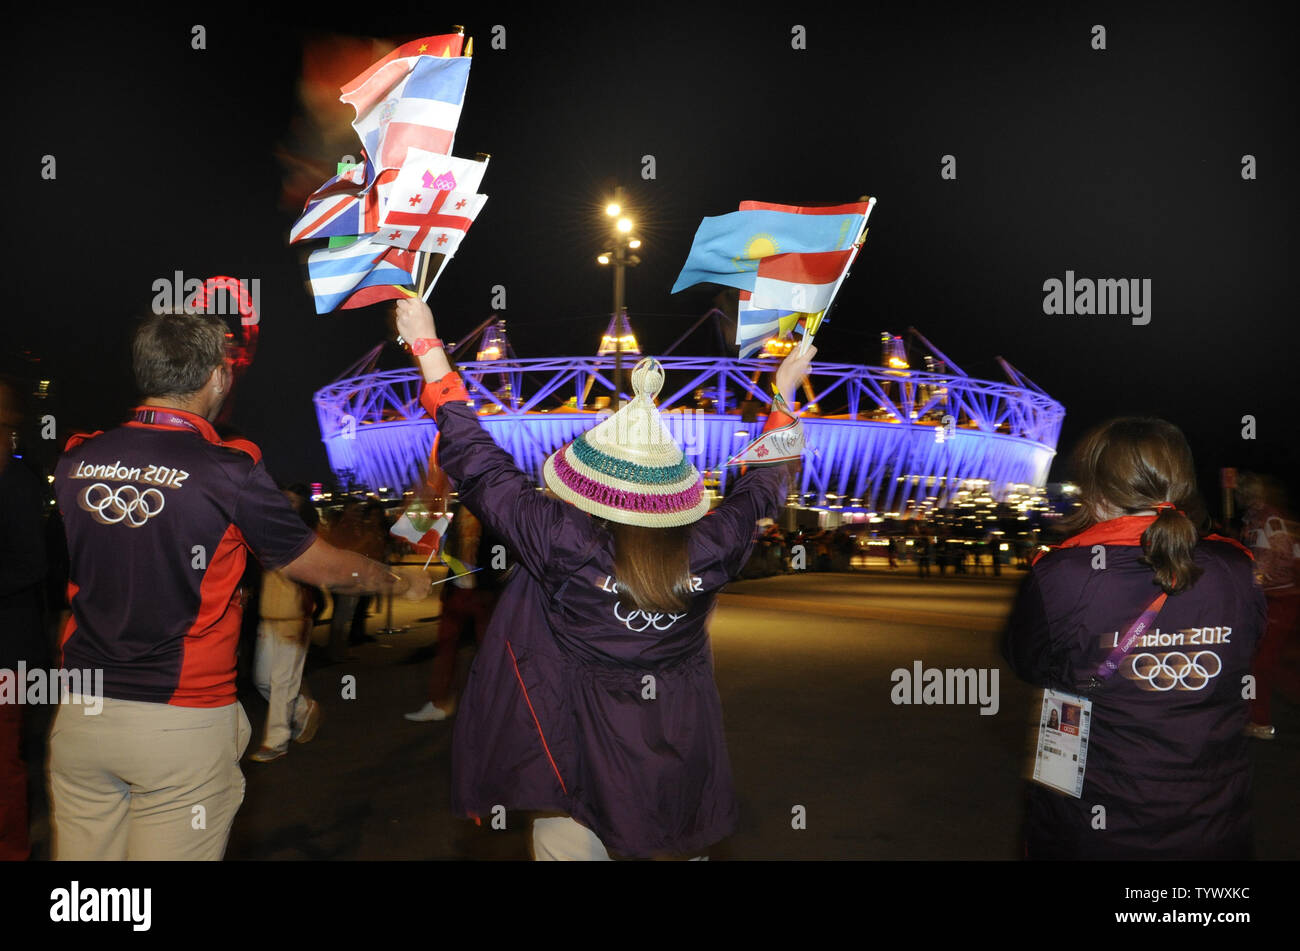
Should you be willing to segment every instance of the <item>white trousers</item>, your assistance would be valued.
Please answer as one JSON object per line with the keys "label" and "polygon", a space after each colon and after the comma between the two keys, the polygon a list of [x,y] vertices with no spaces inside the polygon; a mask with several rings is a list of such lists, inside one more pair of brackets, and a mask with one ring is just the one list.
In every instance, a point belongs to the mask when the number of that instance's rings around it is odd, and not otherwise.
{"label": "white trousers", "polygon": [[308,619],[288,620],[264,620],[259,623],[258,638],[252,673],[255,684],[268,704],[267,721],[262,745],[276,749],[287,748],[294,726],[301,726],[310,707],[310,701],[301,695],[301,682],[307,654]]}
{"label": "white trousers", "polygon": [[[598,835],[569,816],[556,817],[541,817],[534,819],[532,834],[535,861],[613,861]],[[694,856],[690,861],[708,861],[708,855]]]}
{"label": "white trousers", "polygon": [[100,714],[86,715],[84,705],[61,703],[51,729],[49,768],[54,860],[220,860],[224,855],[233,820],[244,796],[245,783],[239,764],[252,732],[247,718],[238,702],[215,708],[198,708],[104,698]]}

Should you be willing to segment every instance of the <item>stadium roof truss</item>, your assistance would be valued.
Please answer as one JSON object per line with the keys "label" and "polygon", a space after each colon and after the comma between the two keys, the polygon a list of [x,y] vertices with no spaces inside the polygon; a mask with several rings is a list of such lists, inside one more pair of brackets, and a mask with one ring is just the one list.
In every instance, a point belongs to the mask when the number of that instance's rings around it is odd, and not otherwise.
{"label": "stadium roof truss", "polygon": [[[995,499],[1019,485],[1044,486],[1064,417],[1065,408],[999,357],[1011,384],[980,380],[960,372],[947,359],[945,373],[849,364],[814,363],[802,393],[808,451],[792,492],[803,504],[896,512],[928,503],[942,506],[965,480],[985,480]],[[546,455],[600,421],[610,410],[592,410],[592,396],[611,396],[614,389],[614,356],[592,356],[465,362],[457,366],[486,428],[532,478],[538,479]],[[406,488],[421,481],[437,427],[419,406],[420,378],[416,369],[372,372],[332,382],[314,395],[319,425],[333,469],[371,487]],[[759,431],[769,398],[765,379],[776,363],[766,358],[663,356],[666,384],[658,402],[668,427],[700,470],[724,492],[735,471],[725,469],[725,461]],[[625,380],[633,362],[624,360]]]}

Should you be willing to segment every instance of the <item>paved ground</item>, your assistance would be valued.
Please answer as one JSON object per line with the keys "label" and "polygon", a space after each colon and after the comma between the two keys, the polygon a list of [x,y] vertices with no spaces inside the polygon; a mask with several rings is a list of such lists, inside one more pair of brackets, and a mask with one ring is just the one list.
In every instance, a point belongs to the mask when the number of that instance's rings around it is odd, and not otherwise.
{"label": "paved ground", "polygon": [[[845,574],[802,574],[733,584],[720,599],[712,629],[717,675],[742,814],[740,831],[713,851],[714,859],[1015,859],[1034,691],[1002,669],[996,641],[1022,573],[918,579],[914,570],[876,568]],[[244,763],[247,791],[227,853],[231,859],[522,859],[528,856],[525,816],[511,814],[503,832],[452,817],[449,808],[451,722],[411,724],[401,714],[423,705],[434,640],[436,603],[396,601],[395,623],[411,629],[356,648],[347,664],[331,665],[314,649],[306,678],[327,712],[318,737],[273,764]],[[1266,859],[1300,858],[1300,818],[1294,809],[1300,781],[1300,708],[1277,704],[1278,740],[1255,743],[1257,854]],[[998,668],[1000,710],[983,717],[976,706],[895,706],[890,699],[892,671],[920,660],[924,666]],[[255,749],[267,708],[255,692],[240,695],[255,729]],[[37,804],[35,855],[48,855],[45,819]],[[356,699],[341,698],[343,677],[355,677]],[[792,829],[792,809],[802,806],[807,828]],[[385,625],[381,614],[368,622],[372,633]],[[316,644],[324,644],[326,626],[315,630]]]}
{"label": "paved ground", "polygon": [[[801,575],[737,583],[721,599],[712,625],[716,665],[742,813],[741,829],[712,853],[716,859],[1015,859],[1020,854],[1017,838],[1033,691],[1000,668],[1000,711],[983,717],[976,706],[896,706],[890,702],[891,670],[913,666],[1001,668],[995,641],[1021,574],[921,580],[901,569]],[[318,738],[273,764],[244,763],[249,788],[231,840],[229,857],[243,859],[514,859],[527,857],[526,817],[510,814],[505,832],[478,827],[449,815],[450,722],[414,724],[400,715],[423,704],[434,624],[426,622],[356,649],[349,663],[323,667],[315,654],[309,663],[308,681],[327,711]],[[1282,704],[1277,717],[1282,739],[1254,745],[1260,858],[1300,858],[1300,822],[1293,807],[1300,774],[1300,710]],[[398,600],[395,616],[405,625],[437,608]],[[266,707],[256,695],[243,698],[256,732],[261,729]],[[356,700],[342,700],[339,687],[345,674],[356,677]],[[806,811],[807,829],[790,827],[795,806]],[[371,631],[382,626],[382,615],[371,619]]]}

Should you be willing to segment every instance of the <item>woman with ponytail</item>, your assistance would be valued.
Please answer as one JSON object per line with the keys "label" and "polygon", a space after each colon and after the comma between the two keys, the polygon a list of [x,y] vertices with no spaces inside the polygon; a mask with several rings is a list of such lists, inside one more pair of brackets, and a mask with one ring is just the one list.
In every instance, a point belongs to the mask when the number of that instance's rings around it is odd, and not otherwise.
{"label": "woman with ponytail", "polygon": [[1207,520],[1198,494],[1191,451],[1178,428],[1158,418],[1120,418],[1097,427],[1080,444],[1074,462],[1082,503],[1065,524],[1072,536],[1035,561],[1012,613],[1003,654],[1022,680],[1091,701],[1090,736],[1081,756],[1083,777],[1077,796],[1035,782],[1029,785],[1025,854],[1032,859],[1231,859],[1251,857],[1250,784],[1244,729],[1249,711],[1243,694],[1264,621],[1264,597],[1255,581],[1251,555],[1236,542],[1200,531]]}
{"label": "woman with ponytail", "polygon": [[[662,366],[652,358],[640,361],[630,375],[634,399],[548,457],[542,471],[549,494],[540,493],[480,424],[464,386],[435,338],[433,317],[419,299],[397,303],[397,329],[411,343],[426,383],[420,402],[439,427],[438,461],[464,503],[516,554],[521,567],[506,584],[470,673],[452,736],[453,811],[498,825],[509,809],[543,813],[532,826],[536,859],[695,858],[736,829],[737,812],[707,629],[717,592],[746,564],[755,542],[758,520],[776,516],[787,495],[785,465],[751,466],[729,483],[725,500],[713,512],[699,472],[670,435],[653,401],[664,381]],[[798,421],[785,411],[816,350],[788,357],[775,373],[776,397],[764,431],[789,426],[757,455],[796,456],[803,440]]]}

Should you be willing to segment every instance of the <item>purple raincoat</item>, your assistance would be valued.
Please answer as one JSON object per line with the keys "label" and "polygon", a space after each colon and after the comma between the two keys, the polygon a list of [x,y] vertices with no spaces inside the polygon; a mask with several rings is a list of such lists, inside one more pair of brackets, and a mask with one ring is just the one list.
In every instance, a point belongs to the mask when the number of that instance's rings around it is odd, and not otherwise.
{"label": "purple raincoat", "polygon": [[716,593],[745,565],[755,541],[757,519],[777,516],[787,480],[785,467],[752,467],[736,481],[722,505],[692,526],[688,555],[696,595],[683,615],[644,614],[613,584],[613,538],[588,513],[540,492],[479,424],[474,410],[462,402],[433,402],[440,435],[439,461],[464,503],[506,542],[523,567],[508,580],[472,667],[455,723],[452,760],[454,812],[471,817],[490,815],[493,808],[565,812],[594,831],[611,851],[630,858],[664,853],[698,853],[735,831],[737,811],[707,628]]}

